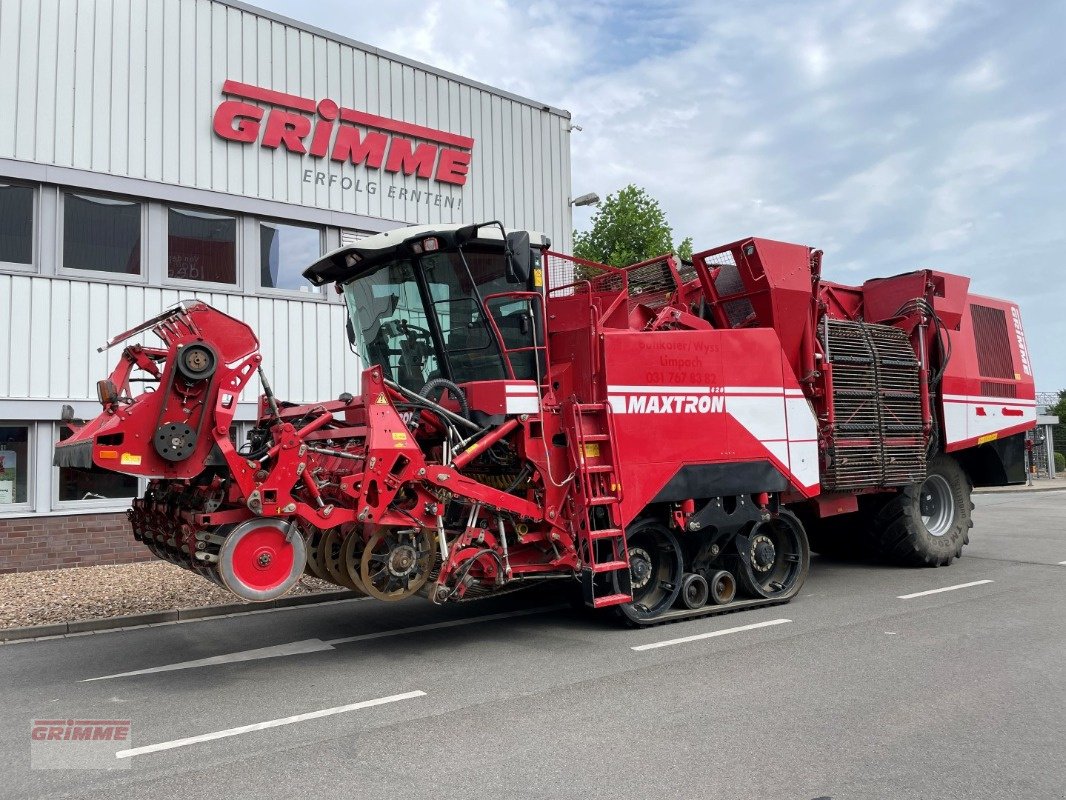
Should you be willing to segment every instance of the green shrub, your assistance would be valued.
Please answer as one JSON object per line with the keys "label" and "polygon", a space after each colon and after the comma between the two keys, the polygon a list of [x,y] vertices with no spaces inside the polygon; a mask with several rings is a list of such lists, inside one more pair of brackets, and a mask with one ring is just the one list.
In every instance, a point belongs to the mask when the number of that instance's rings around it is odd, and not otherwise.
{"label": "green shrub", "polygon": [[1055,472],[1057,474],[1066,472],[1066,455],[1056,451],[1054,455]]}

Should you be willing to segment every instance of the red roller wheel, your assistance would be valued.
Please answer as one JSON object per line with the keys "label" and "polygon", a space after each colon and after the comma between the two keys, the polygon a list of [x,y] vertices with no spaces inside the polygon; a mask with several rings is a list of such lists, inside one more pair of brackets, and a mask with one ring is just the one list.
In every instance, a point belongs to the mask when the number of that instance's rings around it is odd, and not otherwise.
{"label": "red roller wheel", "polygon": [[218,570],[224,584],[229,590],[242,599],[258,602],[273,600],[286,592],[299,580],[306,564],[306,549],[303,537],[294,526],[291,530],[288,522],[275,519],[253,519],[237,525],[227,536],[219,554]]}

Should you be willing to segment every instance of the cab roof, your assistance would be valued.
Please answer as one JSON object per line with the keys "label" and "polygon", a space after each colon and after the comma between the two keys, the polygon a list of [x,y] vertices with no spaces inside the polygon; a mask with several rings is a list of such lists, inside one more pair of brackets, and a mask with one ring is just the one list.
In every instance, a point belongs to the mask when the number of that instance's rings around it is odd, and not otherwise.
{"label": "cab roof", "polygon": [[[346,282],[365,272],[369,268],[396,258],[415,255],[413,245],[429,237],[441,239],[441,249],[449,249],[476,241],[502,244],[505,238],[503,230],[497,222],[460,225],[420,225],[403,227],[370,236],[349,245],[344,245],[325,254],[304,270],[303,276],[313,284],[319,286],[331,282]],[[546,248],[551,247],[548,238],[539,233],[529,232],[532,246]]]}

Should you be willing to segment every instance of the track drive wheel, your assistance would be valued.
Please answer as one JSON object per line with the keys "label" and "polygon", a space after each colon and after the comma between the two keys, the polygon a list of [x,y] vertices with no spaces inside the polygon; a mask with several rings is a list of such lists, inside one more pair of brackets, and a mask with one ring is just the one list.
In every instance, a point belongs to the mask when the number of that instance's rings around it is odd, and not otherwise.
{"label": "track drive wheel", "polygon": [[360,576],[362,584],[369,595],[380,600],[393,601],[405,599],[415,594],[428,580],[433,565],[435,553],[433,540],[427,530],[403,530],[392,528],[382,528],[371,536],[367,542],[360,561]]}
{"label": "track drive wheel", "polygon": [[753,597],[780,600],[790,599],[797,594],[805,579],[809,568],[809,548],[804,529],[797,517],[790,512],[782,511],[778,516],[757,523],[746,536],[738,535],[736,539],[739,550],[737,577],[739,584],[747,594]]}
{"label": "track drive wheel", "polygon": [[[667,527],[655,519],[646,518],[633,523],[627,532],[627,541],[633,602],[628,604],[616,606],[619,614],[631,623],[645,623],[669,610],[676,600],[682,588],[683,572],[683,555],[678,541]],[[615,591],[622,591],[622,587],[615,578]]]}
{"label": "track drive wheel", "polygon": [[227,535],[220,549],[217,566],[218,572],[225,587],[242,599],[257,602],[273,600],[287,592],[299,579],[304,569],[306,558],[304,538],[295,527],[283,520],[255,518],[236,525]]}
{"label": "track drive wheel", "polygon": [[941,454],[928,462],[926,480],[908,486],[886,503],[874,519],[874,527],[881,551],[888,560],[907,566],[945,566],[961,555],[962,548],[969,542],[969,530],[972,526],[971,512],[974,506],[971,500],[971,487],[966,475],[955,459]]}

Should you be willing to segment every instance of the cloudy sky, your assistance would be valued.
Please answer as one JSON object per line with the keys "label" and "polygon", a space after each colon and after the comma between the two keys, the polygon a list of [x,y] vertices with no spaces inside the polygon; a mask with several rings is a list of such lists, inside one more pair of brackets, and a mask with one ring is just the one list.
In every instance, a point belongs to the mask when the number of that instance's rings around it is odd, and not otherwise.
{"label": "cloudy sky", "polygon": [[[251,0],[262,7],[568,110],[583,130],[572,135],[574,193],[609,193],[631,182],[643,186],[662,203],[678,239],[691,234],[698,249],[752,235],[802,242],[826,250],[825,276],[845,283],[926,266],[970,275],[973,291],[1016,299],[1021,305],[1040,391],[1066,387],[1066,1],[988,0],[759,0],[732,2],[653,0],[644,3],[475,0],[422,0],[374,4],[349,0]],[[577,228],[588,226],[589,211],[576,210]]]}

